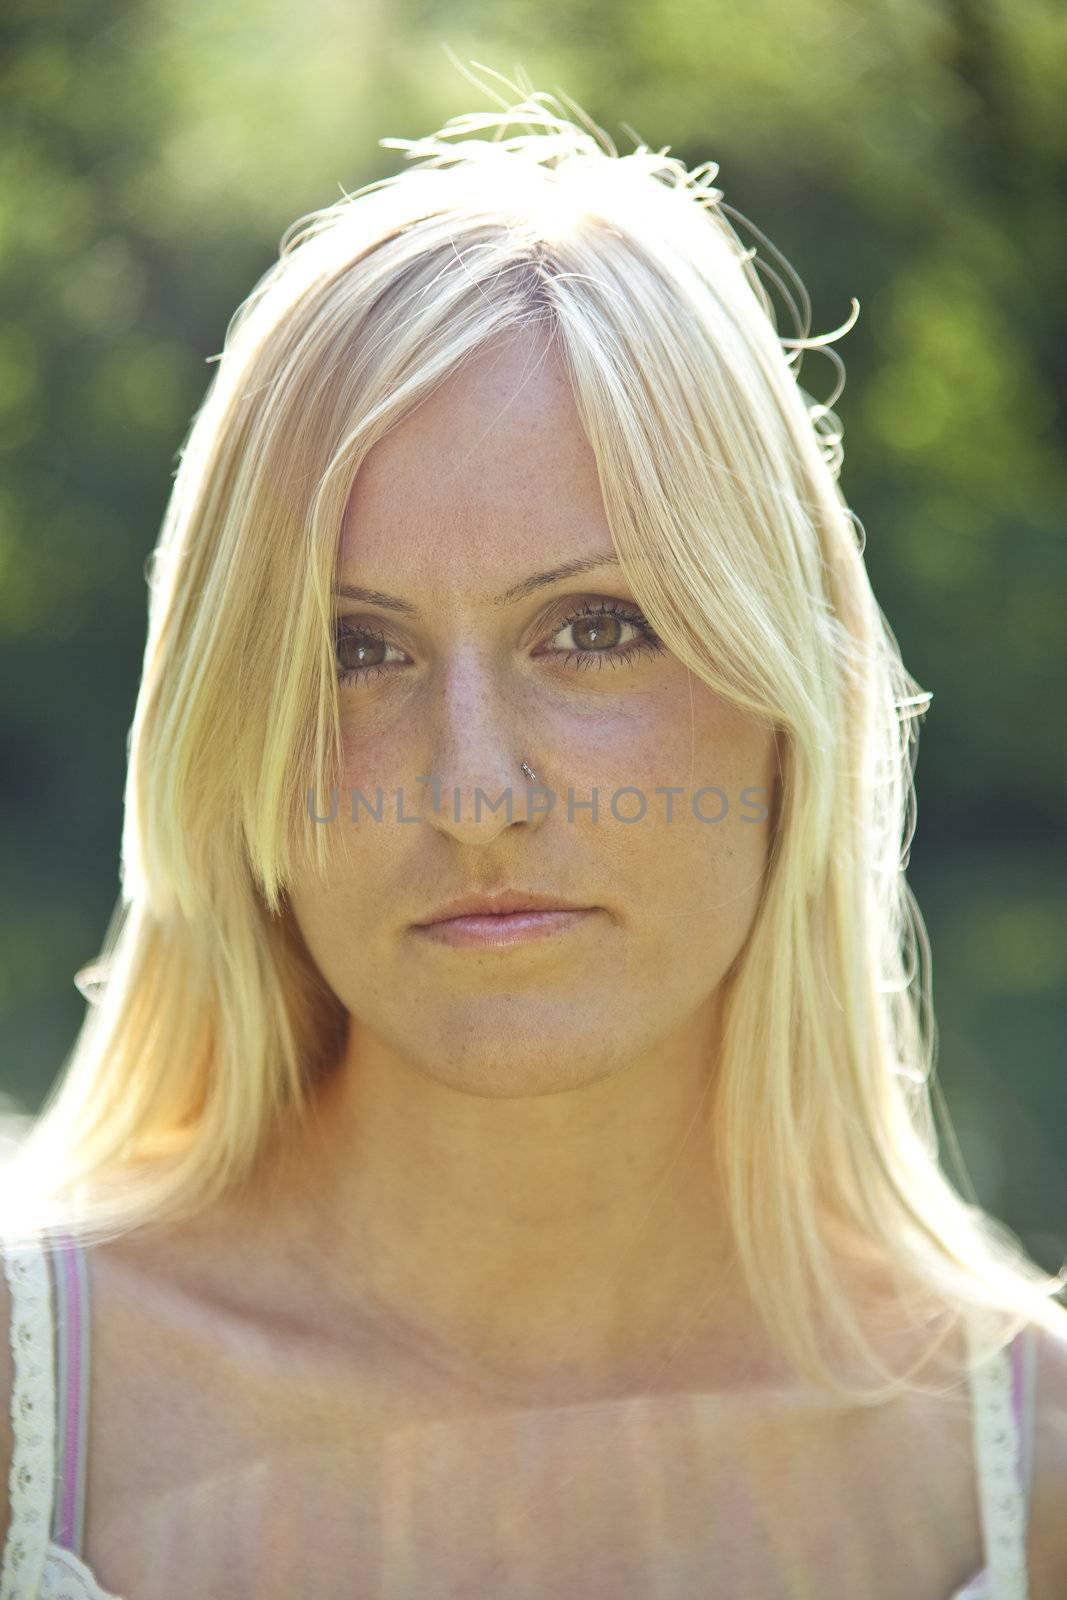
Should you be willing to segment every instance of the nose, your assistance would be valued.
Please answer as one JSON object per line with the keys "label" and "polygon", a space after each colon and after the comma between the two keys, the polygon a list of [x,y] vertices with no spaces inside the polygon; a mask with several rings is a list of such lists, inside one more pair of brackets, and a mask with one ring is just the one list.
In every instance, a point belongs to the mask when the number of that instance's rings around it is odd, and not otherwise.
{"label": "nose", "polygon": [[[436,735],[432,742],[434,758],[430,768],[415,779],[421,799],[408,808],[429,824],[465,843],[488,843],[513,824],[538,825],[556,803],[540,771],[545,755],[536,748],[536,735],[522,697],[509,693],[496,672],[469,662],[455,667],[445,680],[430,716]],[[523,769],[524,760],[535,775],[531,779]]]}

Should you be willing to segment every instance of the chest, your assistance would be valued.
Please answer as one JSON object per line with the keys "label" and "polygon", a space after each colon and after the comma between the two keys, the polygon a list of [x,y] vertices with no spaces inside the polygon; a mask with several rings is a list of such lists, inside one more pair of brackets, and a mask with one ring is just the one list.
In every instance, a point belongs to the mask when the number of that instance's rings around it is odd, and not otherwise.
{"label": "chest", "polygon": [[490,1595],[506,1600],[647,1596],[686,1600],[718,1593],[767,1600],[834,1594],[853,1600],[945,1600],[982,1563],[968,1417],[962,1403],[906,1401],[872,1411],[829,1409],[696,1392],[518,1406],[485,1404],[380,1360],[356,1374],[253,1350],[236,1337],[205,1362],[180,1341],[97,1365],[90,1432],[85,1555],[102,1583],[131,1600],[176,1600],[195,1592],[245,1600],[332,1593],[389,1600],[445,1600]]}

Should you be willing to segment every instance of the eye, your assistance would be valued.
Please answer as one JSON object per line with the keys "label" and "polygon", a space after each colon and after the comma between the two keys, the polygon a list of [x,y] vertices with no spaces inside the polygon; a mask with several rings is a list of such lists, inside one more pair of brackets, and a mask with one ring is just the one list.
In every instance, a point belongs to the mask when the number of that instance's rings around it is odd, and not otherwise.
{"label": "eye", "polygon": [[[599,601],[584,605],[565,619],[554,636],[570,633],[572,642],[570,648],[548,653],[561,655],[578,670],[594,665],[599,669],[607,660],[613,666],[620,664],[634,665],[641,655],[662,653],[666,647],[637,607],[614,601]],[[637,637],[622,642],[628,630]]]}
{"label": "eye", "polygon": [[[570,645],[538,652],[545,657],[560,657],[559,665],[577,670],[594,666],[599,669],[606,661],[613,665],[635,665],[640,656],[661,654],[666,648],[637,606],[613,600],[586,603],[569,615],[555,629],[550,638],[571,634]],[[389,643],[381,633],[368,627],[355,627],[340,618],[335,625],[336,671],[341,684],[359,684],[390,675],[396,666],[403,664],[404,652]],[[400,660],[388,658],[391,650]]]}
{"label": "eye", "polygon": [[364,682],[388,672],[391,667],[384,657],[389,650],[395,650],[381,634],[366,628],[353,628],[340,619],[335,626],[335,644],[338,681],[342,683]]}

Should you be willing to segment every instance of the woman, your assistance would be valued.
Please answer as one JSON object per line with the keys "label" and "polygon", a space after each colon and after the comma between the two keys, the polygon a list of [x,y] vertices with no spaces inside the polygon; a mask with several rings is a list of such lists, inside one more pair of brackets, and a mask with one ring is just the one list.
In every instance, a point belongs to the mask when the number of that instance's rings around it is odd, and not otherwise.
{"label": "woman", "polygon": [[[412,167],[304,220],[232,322],[214,381],[187,440],[151,571],[150,630],[130,746],[121,900],[77,1045],[57,1091],[10,1164],[6,1208],[12,1414],[4,1595],[294,1595],[699,1596],[1043,1597],[1066,1593],[1067,1316],[1048,1277],[940,1172],[930,1107],[933,1026],[917,966],[923,927],[905,882],[916,718],[929,699],[906,673],[872,592],[841,493],[838,419],[798,387],[799,352],[821,340],[779,338],[754,255],[730,228],[713,175],[642,147],[621,159],[603,132],[536,94],[502,113],[462,117],[407,147]],[[92,1280],[92,1429],[85,1413],[89,1267]]]}

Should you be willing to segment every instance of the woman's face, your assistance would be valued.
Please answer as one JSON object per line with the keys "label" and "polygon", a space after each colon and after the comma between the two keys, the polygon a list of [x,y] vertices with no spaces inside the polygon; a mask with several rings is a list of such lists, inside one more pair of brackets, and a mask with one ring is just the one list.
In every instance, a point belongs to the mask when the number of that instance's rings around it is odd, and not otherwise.
{"label": "woman's face", "polygon": [[[326,830],[330,865],[325,880],[303,870],[290,887],[290,903],[314,961],[352,1016],[355,1049],[364,1034],[416,1072],[475,1095],[504,1097],[553,1092],[592,1082],[665,1048],[713,1014],[717,990],[754,922],[769,845],[776,766],[773,734],[726,704],[652,636],[614,558],[594,462],[561,365],[536,334],[503,339],[447,382],[368,453],[349,500],[339,553],[337,584],[377,592],[377,599],[337,599],[338,666],[355,674],[340,686],[345,766],[336,819],[306,826]],[[546,893],[595,911],[546,936],[501,947],[442,943],[417,927],[455,896],[507,889]],[[530,580],[579,558],[595,565],[542,587]],[[352,790],[375,806],[381,786],[381,820],[362,806],[352,822]],[[528,789],[523,760],[550,794]],[[328,816],[331,798],[319,795],[315,810]]]}

